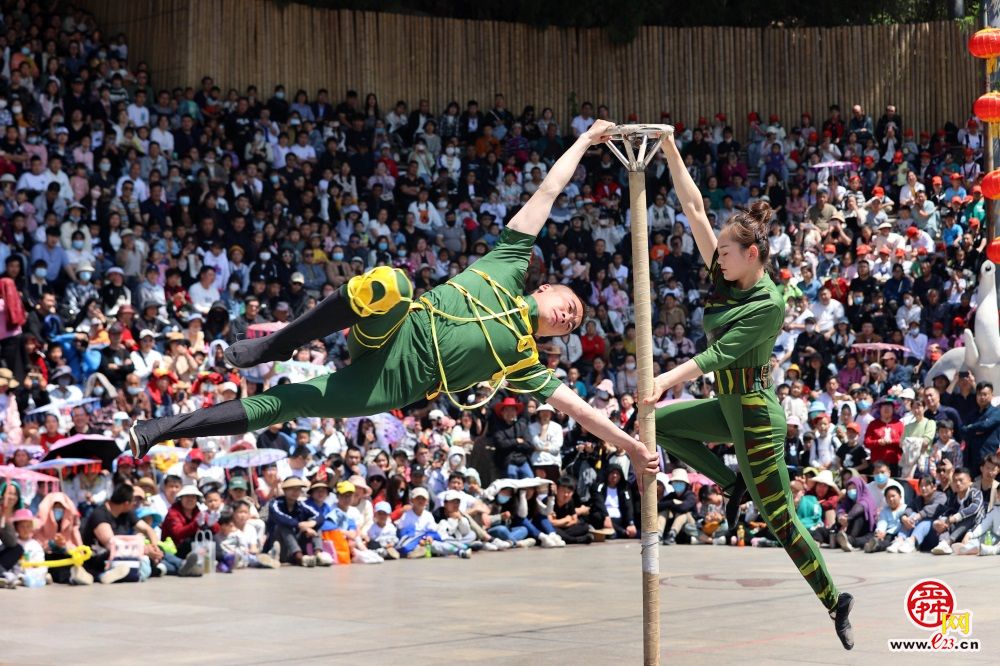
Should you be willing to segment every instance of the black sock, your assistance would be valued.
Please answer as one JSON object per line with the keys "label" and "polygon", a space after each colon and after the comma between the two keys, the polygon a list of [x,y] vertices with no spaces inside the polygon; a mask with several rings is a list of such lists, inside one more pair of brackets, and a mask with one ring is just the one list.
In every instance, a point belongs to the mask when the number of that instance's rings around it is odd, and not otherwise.
{"label": "black sock", "polygon": [[346,286],[333,293],[313,308],[279,330],[264,337],[239,341],[226,350],[226,358],[237,367],[246,368],[262,363],[288,360],[297,349],[315,339],[321,339],[332,333],[355,325],[361,319],[350,306],[350,298],[346,295]]}
{"label": "black sock", "polygon": [[245,434],[249,428],[246,412],[240,400],[231,400],[189,413],[155,419],[140,423],[136,433],[142,436],[143,455],[152,445],[163,441],[189,438],[236,435]]}

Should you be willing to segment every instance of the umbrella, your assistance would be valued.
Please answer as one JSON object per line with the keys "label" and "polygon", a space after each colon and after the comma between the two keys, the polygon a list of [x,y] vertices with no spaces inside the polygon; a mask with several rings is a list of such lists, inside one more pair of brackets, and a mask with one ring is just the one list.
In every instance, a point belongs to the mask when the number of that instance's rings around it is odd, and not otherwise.
{"label": "umbrella", "polygon": [[100,460],[103,468],[111,470],[113,461],[123,452],[116,440],[106,436],[89,434],[80,434],[60,440],[52,447],[43,459],[45,461],[61,458],[75,458],[80,457],[95,458]]}
{"label": "umbrella", "polygon": [[910,352],[909,348],[901,345],[886,343],[860,343],[852,346],[852,350],[859,351],[887,351]]}
{"label": "umbrella", "polygon": [[54,477],[24,468],[21,468],[10,465],[0,465],[0,478],[24,482],[33,482],[39,484],[48,484],[52,486],[49,491],[57,488],[59,484],[59,480]]}
{"label": "umbrella", "polygon": [[73,408],[80,406],[84,406],[101,401],[97,398],[83,398],[83,399],[50,403],[47,405],[30,410],[24,413],[28,416],[49,413],[59,415],[60,413],[65,414],[69,414]]}
{"label": "umbrella", "polygon": [[228,469],[237,468],[255,468],[271,464],[288,457],[288,453],[280,449],[265,448],[267,449],[249,449],[232,452],[217,457],[211,462],[212,466]]}
{"label": "umbrella", "polygon": [[374,424],[377,438],[384,444],[394,445],[405,437],[406,433],[403,423],[400,419],[388,412],[384,412],[367,417],[356,417],[348,418],[345,422],[345,432],[352,439],[356,437],[360,421],[364,418],[369,418]]}
{"label": "umbrella", "polygon": [[0,442],[0,453],[7,455],[11,455],[19,450],[25,450],[30,456],[34,457],[39,454],[43,454],[46,450],[42,447],[37,445],[23,444],[16,444],[6,441]]}
{"label": "umbrella", "polygon": [[703,474],[693,471],[688,471],[688,478],[691,486],[697,485],[702,486],[706,485],[710,486],[717,484],[713,481]]}
{"label": "umbrella", "polygon": [[59,458],[40,462],[23,468],[34,471],[61,470],[72,467],[91,466],[101,467],[101,461],[96,459],[80,458]]}
{"label": "umbrella", "polygon": [[826,168],[835,169],[833,170],[851,168],[854,166],[852,162],[844,161],[828,161],[822,162],[810,166],[811,169],[818,170]]}
{"label": "umbrella", "polygon": [[254,339],[260,337],[264,337],[273,333],[285,327],[288,324],[280,322],[266,322],[268,323],[254,324],[248,327],[247,335],[247,339]]}

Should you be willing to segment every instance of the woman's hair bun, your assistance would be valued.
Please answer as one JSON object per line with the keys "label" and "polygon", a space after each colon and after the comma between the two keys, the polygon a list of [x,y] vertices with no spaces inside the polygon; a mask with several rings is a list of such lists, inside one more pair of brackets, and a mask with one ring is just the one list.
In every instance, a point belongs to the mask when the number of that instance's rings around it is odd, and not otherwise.
{"label": "woman's hair bun", "polygon": [[746,212],[753,224],[761,224],[768,225],[773,216],[774,212],[772,208],[767,201],[759,200],[752,204]]}

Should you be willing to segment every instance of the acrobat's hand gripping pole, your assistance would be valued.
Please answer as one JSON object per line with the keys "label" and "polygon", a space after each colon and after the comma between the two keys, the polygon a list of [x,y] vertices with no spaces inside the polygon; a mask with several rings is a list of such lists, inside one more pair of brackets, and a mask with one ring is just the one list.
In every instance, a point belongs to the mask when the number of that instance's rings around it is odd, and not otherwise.
{"label": "acrobat's hand gripping pole", "polygon": [[[635,313],[638,378],[638,396],[647,396],[653,392],[653,372],[651,311],[645,169],[659,149],[660,143],[669,130],[667,126],[628,125],[616,127],[608,146],[629,170],[632,254],[633,298]],[[659,625],[659,536],[657,528],[657,497],[655,476],[643,475],[638,481],[643,490],[641,505],[641,555],[642,559],[644,664],[654,666],[660,664]],[[639,433],[642,443],[652,452],[656,452],[654,405],[648,405],[641,399],[637,401]],[[621,148],[614,144],[617,139],[622,142]]]}

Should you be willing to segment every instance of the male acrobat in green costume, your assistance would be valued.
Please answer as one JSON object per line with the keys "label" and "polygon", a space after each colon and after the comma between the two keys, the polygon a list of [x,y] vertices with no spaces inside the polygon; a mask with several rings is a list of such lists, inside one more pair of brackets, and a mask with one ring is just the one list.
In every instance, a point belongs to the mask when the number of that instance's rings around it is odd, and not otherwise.
{"label": "male acrobat in green costume", "polygon": [[[716,398],[672,403],[655,411],[657,443],[672,455],[710,478],[730,495],[729,523],[734,525],[744,493],[748,492],[762,517],[834,620],[837,634],[846,650],[854,647],[849,615],[854,600],[849,593],[838,593],[817,546],[796,515],[784,459],[785,417],[770,384],[770,358],[786,312],[783,298],[764,268],[768,261],[768,231],[773,211],[767,203],[757,202],[748,211],[736,214],[717,239],[705,213],[702,195],[686,169],[671,132],[662,145],[672,177],[699,251],[710,270],[713,289],[705,305],[704,326],[710,343],[705,351],[655,379],[654,394],[643,399],[648,404],[656,402],[667,389],[714,371]],[[704,442],[733,442],[739,466],[737,475],[704,446]]]}
{"label": "male acrobat in green costume", "polygon": [[566,334],[580,326],[584,305],[572,291],[563,285],[543,285],[531,295],[522,295],[534,240],[548,218],[552,204],[569,180],[589,146],[605,141],[611,122],[597,121],[553,166],[541,186],[507,226],[493,250],[457,276],[413,301],[411,284],[404,272],[383,266],[356,277],[304,315],[268,337],[238,341],[224,352],[228,363],[241,368],[290,358],[298,347],[350,326],[349,347],[351,363],[337,372],[308,381],[276,386],[255,396],[221,403],[203,410],[136,423],[129,432],[133,456],[143,456],[153,444],[170,439],[241,434],[302,417],[345,417],[369,415],[397,408],[443,392],[459,407],[465,407],[454,398],[483,380],[516,393],[530,393],[572,417],[594,435],[626,451],[638,473],[656,474],[659,458],[586,403],[540,363],[534,338]]}

